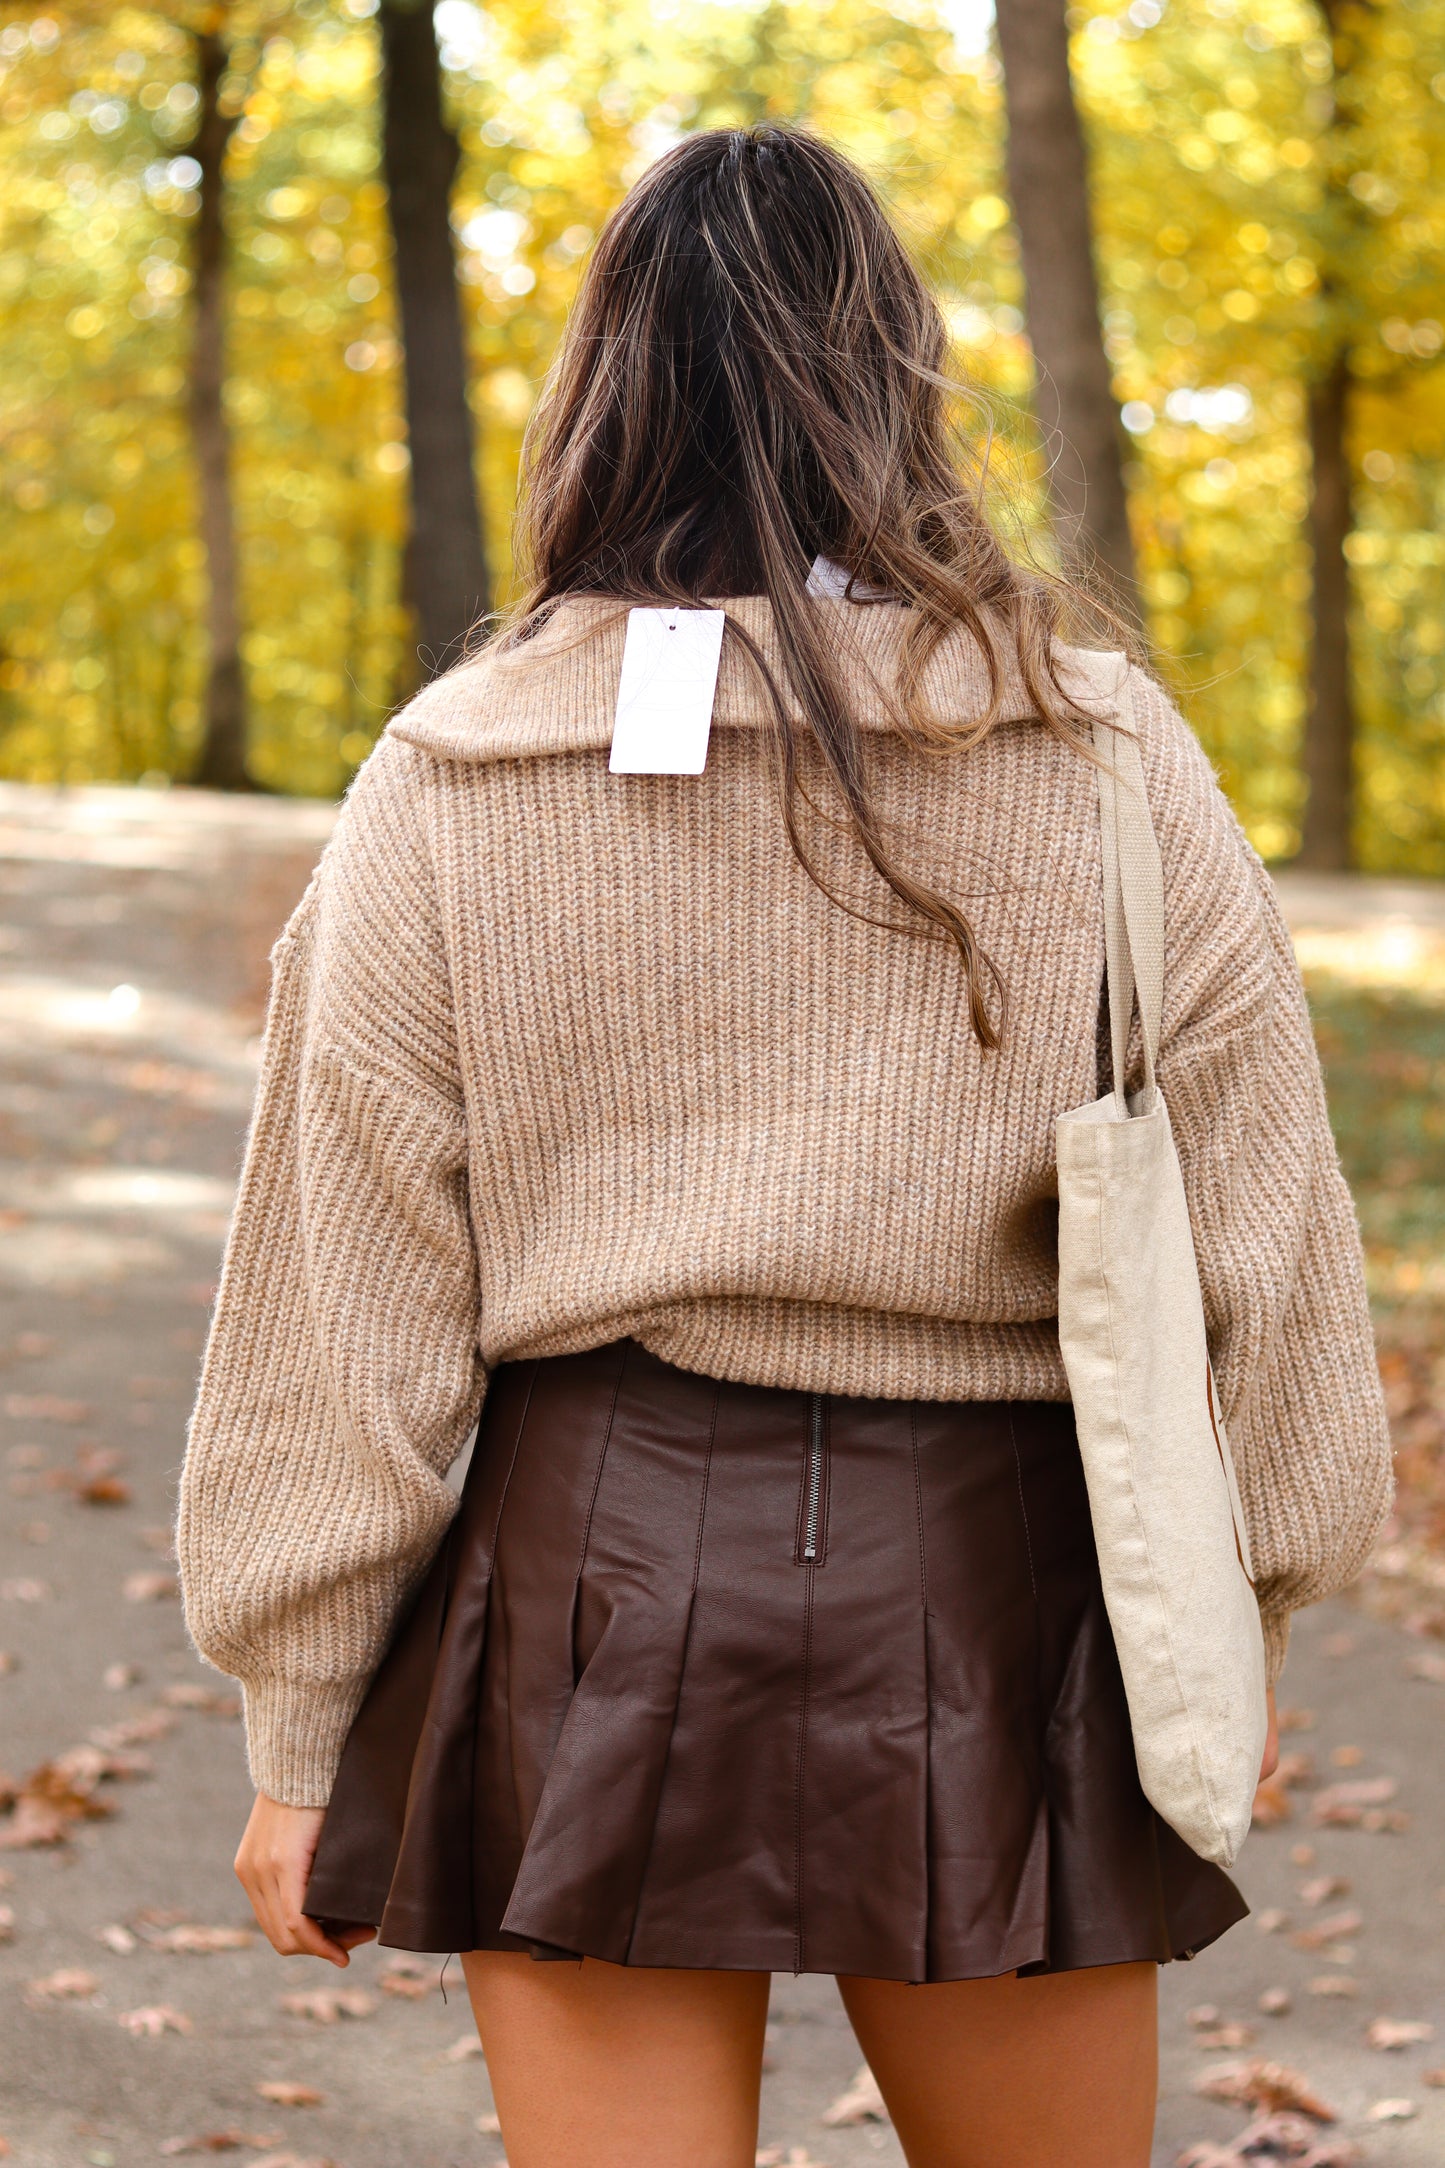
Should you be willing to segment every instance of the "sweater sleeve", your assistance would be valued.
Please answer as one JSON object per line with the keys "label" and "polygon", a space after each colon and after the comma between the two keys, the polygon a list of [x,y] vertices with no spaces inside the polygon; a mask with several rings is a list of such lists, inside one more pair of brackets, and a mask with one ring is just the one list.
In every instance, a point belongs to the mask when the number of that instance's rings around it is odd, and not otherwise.
{"label": "sweater sleeve", "polygon": [[1237,824],[1195,738],[1156,685],[1136,673],[1135,696],[1149,798],[1165,866],[1166,974],[1159,1075],[1178,1143],[1194,1232],[1210,1346],[1252,1545],[1271,1684],[1284,1664],[1290,1611],[1339,1589],[1355,1577],[1388,1511],[1392,1495],[1391,1452],[1365,1288],[1362,1250],[1354,1209],[1337,1157],[1301,977],[1271,881]]}
{"label": "sweater sleeve", "polygon": [[467,1200],[467,1142],[452,1005],[425,829],[424,756],[385,738],[355,783],[314,881],[277,946],[259,1086],[181,1483],[177,1546],[189,1629],[201,1654],[243,1683],[251,1773],[258,1788],[285,1804],[324,1804],[350,1723],[406,1596],[432,1557],[456,1505],[443,1476],[475,1423],[485,1381],[478,1355],[478,1287]]}

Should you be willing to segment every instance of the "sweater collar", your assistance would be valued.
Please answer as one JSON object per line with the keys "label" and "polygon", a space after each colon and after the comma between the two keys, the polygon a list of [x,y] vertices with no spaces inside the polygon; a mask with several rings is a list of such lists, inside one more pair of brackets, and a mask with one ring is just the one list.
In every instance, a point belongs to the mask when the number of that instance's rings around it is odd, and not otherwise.
{"label": "sweater collar", "polygon": [[[389,724],[390,733],[441,759],[483,762],[610,747],[628,607],[599,597],[563,600],[535,636],[523,643],[499,642],[425,687]],[[910,613],[903,605],[814,596],[812,606],[827,613],[834,628],[829,637],[849,683],[851,712],[859,727],[885,732],[892,727],[882,688],[895,683]],[[977,642],[962,627],[943,639],[924,673],[923,693],[931,711],[951,721],[966,721],[987,711],[990,691],[987,662]],[[741,640],[730,634],[724,639],[713,716],[713,728],[757,728],[767,720],[766,697]],[[752,638],[782,680],[771,609],[765,598],[753,596],[720,602],[735,627]],[[1024,720],[1034,712],[1013,661],[1005,665],[1003,719]]]}

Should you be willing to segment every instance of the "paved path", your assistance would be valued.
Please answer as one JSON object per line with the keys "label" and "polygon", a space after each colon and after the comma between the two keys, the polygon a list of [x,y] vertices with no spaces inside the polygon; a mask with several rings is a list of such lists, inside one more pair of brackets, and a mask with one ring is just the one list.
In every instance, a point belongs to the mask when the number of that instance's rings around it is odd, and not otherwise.
{"label": "paved path", "polygon": [[[364,2168],[439,2168],[500,2160],[500,2141],[475,2127],[489,2105],[481,2061],[456,2052],[470,2034],[453,1966],[444,2003],[433,1966],[413,1975],[370,1950],[345,1978],[302,1960],[284,1966],[259,1944],[205,1949],[247,1922],[227,1865],[247,1802],[239,1734],[224,1686],[186,1651],[166,1549],[176,1470],[252,1080],[267,944],[301,887],[329,821],[321,807],[135,791],[34,792],[0,786],[0,1449],[5,1486],[0,1550],[0,1761],[16,1777],[79,1746],[67,1782],[113,1814],[69,1823],[64,1845],[0,1851],[14,1936],[0,1951],[0,2132],[25,2168],[153,2163],[171,2141],[239,2131],[238,2160]],[[1444,2063],[1445,1693],[1439,1647],[1342,1602],[1301,1619],[1284,1699],[1314,1719],[1285,1745],[1313,1757],[1320,1784],[1293,1788],[1294,1818],[1250,1839],[1240,1876],[1257,1914],[1194,1964],[1166,1973],[1159,2168],[1193,2141],[1226,2142],[1248,2117],[1191,2091],[1200,2072],[1254,2055],[1285,2063],[1311,2080],[1367,2163],[1436,2168],[1445,2160],[1445,2096],[1424,2075]],[[819,2120],[859,2061],[828,1981],[777,1982],[762,2146],[829,2168],[901,2160],[891,2131],[874,2122],[830,2129]],[[1368,1814],[1410,1817],[1404,1830],[1311,1826],[1322,1783],[1387,1780],[1398,1788]],[[340,1987],[363,1990],[367,2014],[326,2024],[279,2006],[281,1996]],[[1435,2025],[1435,2040],[1377,2052],[1364,2031],[1378,2017]],[[1204,2004],[1255,2035],[1243,2048],[1210,2047],[1185,2013]],[[1433,893],[1405,890],[1378,917],[1430,926]],[[1330,888],[1301,901],[1300,923],[1337,924],[1341,898]],[[321,2103],[295,2108],[259,2096],[262,2084],[311,2087]],[[1391,2098],[1414,2105],[1410,2120],[1371,2122],[1370,2107]],[[1291,1938],[1358,1911],[1317,1949]],[[1289,2014],[1261,2015],[1260,1995],[1284,1989]],[[1320,1978],[1348,1982],[1353,1993],[1311,1993]],[[146,1774],[96,1772],[142,1756]],[[1310,1883],[1349,1884],[1320,1902]]]}

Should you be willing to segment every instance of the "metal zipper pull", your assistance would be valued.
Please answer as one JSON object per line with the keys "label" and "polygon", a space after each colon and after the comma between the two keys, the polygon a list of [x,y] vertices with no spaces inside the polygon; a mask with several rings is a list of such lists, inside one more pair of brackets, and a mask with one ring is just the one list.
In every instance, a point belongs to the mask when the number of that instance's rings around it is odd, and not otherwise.
{"label": "metal zipper pull", "polygon": [[824,1400],[822,1395],[814,1394],[811,1398],[809,1442],[807,1456],[801,1553],[802,1563],[817,1563],[820,1547],[822,1499],[825,1455]]}

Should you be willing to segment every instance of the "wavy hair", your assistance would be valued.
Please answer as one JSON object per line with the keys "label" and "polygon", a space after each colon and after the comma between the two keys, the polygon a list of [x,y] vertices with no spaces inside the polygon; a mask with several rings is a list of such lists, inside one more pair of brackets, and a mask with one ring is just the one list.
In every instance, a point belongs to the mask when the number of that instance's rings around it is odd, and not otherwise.
{"label": "wavy hair", "polygon": [[[1128,643],[1127,628],[1075,586],[1020,563],[1006,551],[983,509],[983,465],[956,419],[966,388],[947,373],[949,340],[940,309],[862,173],[845,157],[803,130],[766,126],[696,133],[650,166],[602,229],[527,437],[517,539],[523,589],[508,636],[525,639],[561,598],[586,593],[631,605],[761,595],[770,602],[784,686],[742,626],[728,621],[763,681],[785,827],[799,862],[834,902],[875,923],[951,941],[963,962],[972,1030],[985,1048],[1001,1044],[1006,989],[961,908],[913,878],[893,855],[868,782],[866,751],[824,623],[804,588],[820,553],[846,570],[853,588],[910,606],[897,687],[879,687],[892,723],[922,749],[974,746],[1002,719],[1006,662],[1013,661],[1039,720],[1083,752],[1089,738],[1058,674],[1056,648],[1067,626]],[[812,862],[799,828],[800,758],[810,737],[870,864],[906,913],[881,920],[839,898]],[[922,673],[939,641],[962,625],[987,659],[992,695],[985,714],[960,723],[927,712]]]}

